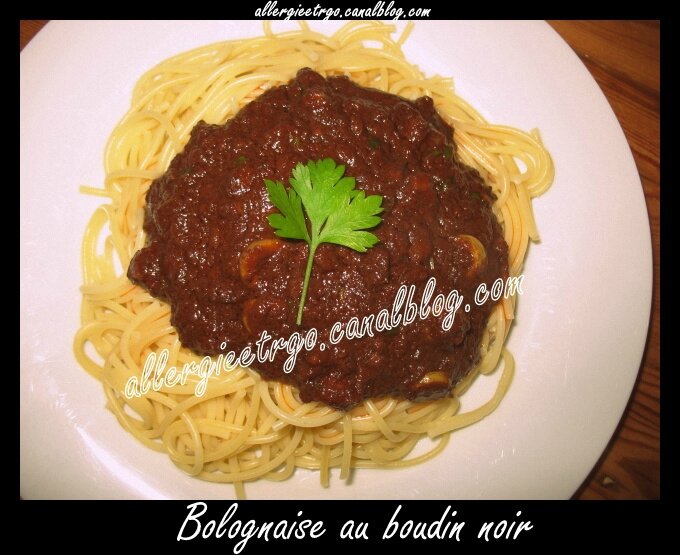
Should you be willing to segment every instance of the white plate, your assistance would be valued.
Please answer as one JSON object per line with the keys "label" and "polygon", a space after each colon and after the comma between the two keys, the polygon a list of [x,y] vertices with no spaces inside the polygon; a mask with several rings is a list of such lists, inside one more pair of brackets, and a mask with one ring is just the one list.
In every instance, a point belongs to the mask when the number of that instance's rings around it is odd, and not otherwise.
{"label": "white plate", "polygon": [[[649,226],[640,181],[625,137],[603,94],[579,59],[547,24],[536,22],[418,22],[405,50],[426,72],[454,77],[458,91],[492,121],[529,129],[537,126],[556,163],[555,186],[534,204],[543,243],[531,247],[522,297],[510,344],[518,365],[517,377],[499,409],[486,420],[455,434],[446,452],[425,465],[398,471],[358,471],[348,487],[333,474],[329,490],[320,487],[317,473],[299,472],[286,483],[262,482],[246,486],[250,498],[568,498],[579,487],[607,444],[624,409],[636,377],[647,332],[652,278]],[[128,107],[134,82],[146,70],[168,56],[196,46],[228,38],[260,35],[260,22],[165,22],[54,22],[47,25],[21,53],[21,495],[26,498],[232,498],[232,486],[206,483],[184,475],[166,456],[148,450],[125,432],[104,406],[102,387],[75,363],[70,346],[79,321],[80,247],[84,226],[99,200],[78,193],[79,185],[103,182],[102,156],[107,135]],[[480,398],[493,387],[493,379],[476,383],[470,398]],[[334,22],[313,22],[313,27],[327,32],[339,25]]]}

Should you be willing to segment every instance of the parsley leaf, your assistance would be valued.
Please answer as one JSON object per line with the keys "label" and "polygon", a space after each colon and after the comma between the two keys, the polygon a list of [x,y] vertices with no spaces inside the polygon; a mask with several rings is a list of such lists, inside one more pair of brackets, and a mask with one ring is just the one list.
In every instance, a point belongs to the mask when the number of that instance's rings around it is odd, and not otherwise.
{"label": "parsley leaf", "polygon": [[280,210],[281,214],[273,214],[269,216],[268,220],[271,226],[277,230],[276,234],[282,237],[294,239],[305,239],[309,244],[310,240],[302,208],[301,200],[294,189],[289,189],[287,193],[282,183],[269,180],[265,180],[265,184],[267,189],[270,201]]}
{"label": "parsley leaf", "polygon": [[[361,253],[380,242],[374,234],[364,230],[377,226],[383,219],[376,215],[382,212],[382,196],[376,195],[366,196],[365,192],[355,189],[355,178],[344,176],[345,168],[329,158],[317,161],[310,161],[305,165],[298,163],[289,180],[291,187],[287,191],[281,182],[265,180],[270,202],[281,212],[272,214],[267,219],[279,237],[305,240],[310,247],[296,323],[300,326],[316,249],[322,243],[331,243],[348,247]],[[308,228],[305,213],[310,223]]]}

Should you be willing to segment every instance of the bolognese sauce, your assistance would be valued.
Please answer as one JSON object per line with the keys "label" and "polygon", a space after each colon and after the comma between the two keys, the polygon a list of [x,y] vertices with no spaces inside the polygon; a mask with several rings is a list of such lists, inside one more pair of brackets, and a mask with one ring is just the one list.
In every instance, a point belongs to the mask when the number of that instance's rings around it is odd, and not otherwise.
{"label": "bolognese sauce", "polygon": [[[478,306],[472,302],[477,285],[508,276],[508,249],[492,207],[494,196],[477,171],[458,161],[452,128],[437,113],[429,96],[414,101],[357,85],[344,76],[325,78],[310,69],[302,69],[292,81],[264,92],[224,125],[197,123],[184,150],[174,158],[165,174],[154,181],[147,193],[144,226],[148,242],[131,260],[128,277],[171,305],[173,323],[183,344],[201,355],[253,348],[263,331],[276,338],[315,328],[325,348],[301,352],[291,373],[284,372],[285,352],[255,368],[265,378],[297,385],[302,401],[320,401],[345,410],[371,397],[392,396],[418,400],[445,396],[474,367],[479,357],[480,342],[494,303]],[[372,231],[381,241],[364,253],[326,243],[317,249],[301,327],[295,322],[308,252],[306,242],[277,238],[266,217],[276,211],[268,199],[264,179],[286,182],[297,163],[330,158],[345,166],[345,175],[355,177],[357,188],[383,197],[382,223]],[[391,307],[400,285],[414,285],[418,296],[431,276],[437,279],[436,294],[457,290],[471,307],[457,312],[452,328],[444,331],[440,317],[431,316],[369,337],[332,344],[328,339],[333,324],[367,316]]]}

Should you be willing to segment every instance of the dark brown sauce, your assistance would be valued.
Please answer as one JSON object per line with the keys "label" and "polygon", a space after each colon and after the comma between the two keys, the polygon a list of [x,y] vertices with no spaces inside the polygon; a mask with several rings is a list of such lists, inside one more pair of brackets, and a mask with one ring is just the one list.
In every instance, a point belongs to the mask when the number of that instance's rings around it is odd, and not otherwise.
{"label": "dark brown sauce", "polygon": [[[344,77],[325,78],[305,68],[290,83],[265,92],[224,125],[197,124],[183,152],[177,155],[164,175],[154,181],[148,193],[144,225],[148,243],[131,260],[128,277],[172,305],[172,321],[184,345],[203,355],[253,347],[264,329],[276,339],[315,327],[327,349],[302,350],[291,373],[281,370],[287,354],[281,351],[273,361],[254,365],[264,377],[297,385],[303,401],[317,400],[345,410],[367,398],[390,395],[419,399],[444,396],[477,363],[480,340],[493,304],[477,307],[472,299],[477,285],[508,276],[507,247],[491,207],[494,197],[477,172],[458,161],[451,127],[440,118],[428,96],[412,101],[356,85]],[[279,180],[286,184],[295,164],[329,157],[346,166],[345,174],[356,178],[357,188],[383,196],[383,222],[372,230],[381,242],[363,254],[331,243],[318,247],[301,327],[295,324],[308,250],[305,242],[276,238],[266,216],[275,211],[268,199],[263,179]],[[460,308],[450,331],[443,331],[440,318],[431,317],[369,337],[331,345],[328,340],[331,325],[391,308],[400,285],[415,285],[417,302],[429,277],[437,278],[436,294],[457,289],[471,307],[469,314]],[[486,249],[486,258],[477,264],[467,235],[475,237]]]}

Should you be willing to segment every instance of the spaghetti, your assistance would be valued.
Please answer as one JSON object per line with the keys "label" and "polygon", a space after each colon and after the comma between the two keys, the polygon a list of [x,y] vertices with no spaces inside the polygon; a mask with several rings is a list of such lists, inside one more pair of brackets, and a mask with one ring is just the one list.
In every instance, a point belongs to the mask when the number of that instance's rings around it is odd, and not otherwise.
{"label": "spaghetti", "polygon": [[[497,196],[494,207],[509,247],[510,276],[520,274],[529,240],[539,240],[530,200],[550,187],[554,169],[536,131],[529,134],[513,128],[488,124],[474,109],[454,93],[451,80],[425,76],[405,59],[401,48],[410,31],[410,24],[398,40],[392,39],[393,26],[377,22],[351,22],[329,37],[313,31],[303,22],[299,30],[275,34],[266,23],[263,37],[211,44],[168,59],[146,73],[135,86],[131,108],[112,133],[105,151],[105,189],[83,187],[83,191],[109,198],[110,202],[97,209],[86,228],[82,251],[84,279],[81,325],[73,341],[77,361],[103,384],[109,406],[122,426],[144,444],[167,455],[184,471],[209,481],[234,483],[238,496],[244,497],[244,483],[258,479],[285,480],[298,468],[320,470],[321,483],[328,486],[331,468],[340,468],[340,479],[347,479],[352,468],[399,467],[421,463],[445,449],[450,432],[479,421],[495,409],[510,385],[514,370],[513,358],[503,346],[514,313],[515,297],[506,299],[494,309],[483,337],[480,362],[448,398],[419,403],[391,398],[368,400],[346,413],[316,402],[302,404],[294,386],[262,380],[255,370],[240,367],[209,379],[204,396],[194,394],[198,377],[130,399],[124,395],[127,379],[140,376],[148,355],[167,349],[169,367],[199,362],[200,358],[181,344],[170,320],[170,307],[128,280],[124,270],[146,239],[143,230],[145,195],[153,180],[161,175],[187,142],[193,127],[200,121],[222,124],[265,90],[288,82],[301,67],[310,67],[325,76],[345,74],[356,83],[413,99],[424,95],[431,96],[441,116],[454,126],[459,158],[478,170]],[[479,374],[489,374],[500,364],[503,370],[494,396],[479,408],[459,415],[460,396]],[[435,448],[424,454],[408,458],[422,437],[438,438]],[[379,47],[366,46],[366,41],[380,43]]]}

